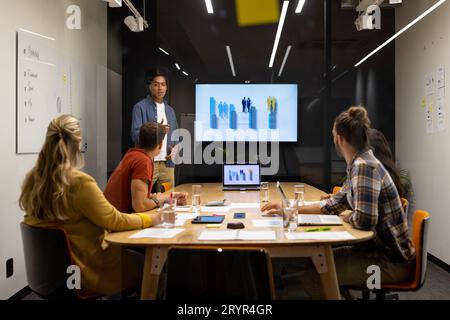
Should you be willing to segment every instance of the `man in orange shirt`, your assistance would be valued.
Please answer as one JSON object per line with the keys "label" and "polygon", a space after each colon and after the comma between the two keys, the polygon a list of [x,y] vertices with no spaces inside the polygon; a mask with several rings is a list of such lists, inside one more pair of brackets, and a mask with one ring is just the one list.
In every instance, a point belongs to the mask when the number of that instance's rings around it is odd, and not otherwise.
{"label": "man in orange shirt", "polygon": [[[139,134],[139,141],[137,146],[128,150],[108,181],[107,185],[104,192],[105,196],[109,202],[122,212],[126,212],[130,213],[147,211],[161,206],[169,200],[169,196],[161,193],[151,194],[153,170],[153,160],[161,151],[163,140],[167,133],[167,126],[154,122],[148,122],[141,127]],[[178,204],[185,204],[186,200],[186,194],[182,192],[178,199]]]}

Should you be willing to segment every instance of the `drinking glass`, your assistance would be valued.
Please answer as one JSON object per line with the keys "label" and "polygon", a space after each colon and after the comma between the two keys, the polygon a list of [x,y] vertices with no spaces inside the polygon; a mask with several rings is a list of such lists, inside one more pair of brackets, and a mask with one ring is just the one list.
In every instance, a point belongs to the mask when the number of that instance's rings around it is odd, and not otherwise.
{"label": "drinking glass", "polygon": [[297,206],[295,205],[290,205],[289,203],[289,206],[285,205],[282,210],[283,214],[283,227],[289,231],[287,232],[294,232],[296,229],[298,225],[297,210]]}
{"label": "drinking glass", "polygon": [[269,200],[269,182],[261,182],[261,187],[262,197],[261,202],[268,202]]}
{"label": "drinking glass", "polygon": [[301,206],[304,205],[305,198],[304,200],[305,192],[305,188],[304,184],[298,184],[294,185],[294,204],[295,202],[299,205],[297,206]]}
{"label": "drinking glass", "polygon": [[176,214],[175,211],[170,205],[166,204],[162,209],[161,216],[162,222],[162,226],[165,228],[173,228],[175,225]]}
{"label": "drinking glass", "polygon": [[196,209],[196,210],[200,210],[201,202],[200,196],[201,194],[201,185],[193,185],[192,188],[192,207]]}

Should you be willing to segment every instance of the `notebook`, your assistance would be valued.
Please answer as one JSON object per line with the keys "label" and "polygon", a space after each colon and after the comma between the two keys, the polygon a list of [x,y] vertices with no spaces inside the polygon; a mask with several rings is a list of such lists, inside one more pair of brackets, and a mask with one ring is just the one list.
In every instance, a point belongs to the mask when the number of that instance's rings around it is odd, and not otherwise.
{"label": "notebook", "polygon": [[301,225],[343,225],[343,223],[339,216],[333,215],[327,215],[305,214],[299,214],[298,217],[298,224]]}

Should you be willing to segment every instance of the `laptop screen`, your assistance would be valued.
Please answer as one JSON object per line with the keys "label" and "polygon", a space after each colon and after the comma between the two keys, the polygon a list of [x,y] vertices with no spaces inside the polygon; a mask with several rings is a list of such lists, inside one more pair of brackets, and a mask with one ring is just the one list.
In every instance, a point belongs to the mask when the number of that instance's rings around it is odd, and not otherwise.
{"label": "laptop screen", "polygon": [[258,186],[260,185],[260,164],[223,164],[223,186]]}

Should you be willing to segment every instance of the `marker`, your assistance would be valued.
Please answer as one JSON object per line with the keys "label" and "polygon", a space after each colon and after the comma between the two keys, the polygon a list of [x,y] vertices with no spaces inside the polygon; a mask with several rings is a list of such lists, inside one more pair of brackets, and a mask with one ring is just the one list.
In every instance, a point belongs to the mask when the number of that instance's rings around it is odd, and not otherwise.
{"label": "marker", "polygon": [[313,232],[324,231],[328,231],[332,229],[329,227],[322,227],[320,228],[306,229],[305,232]]}

